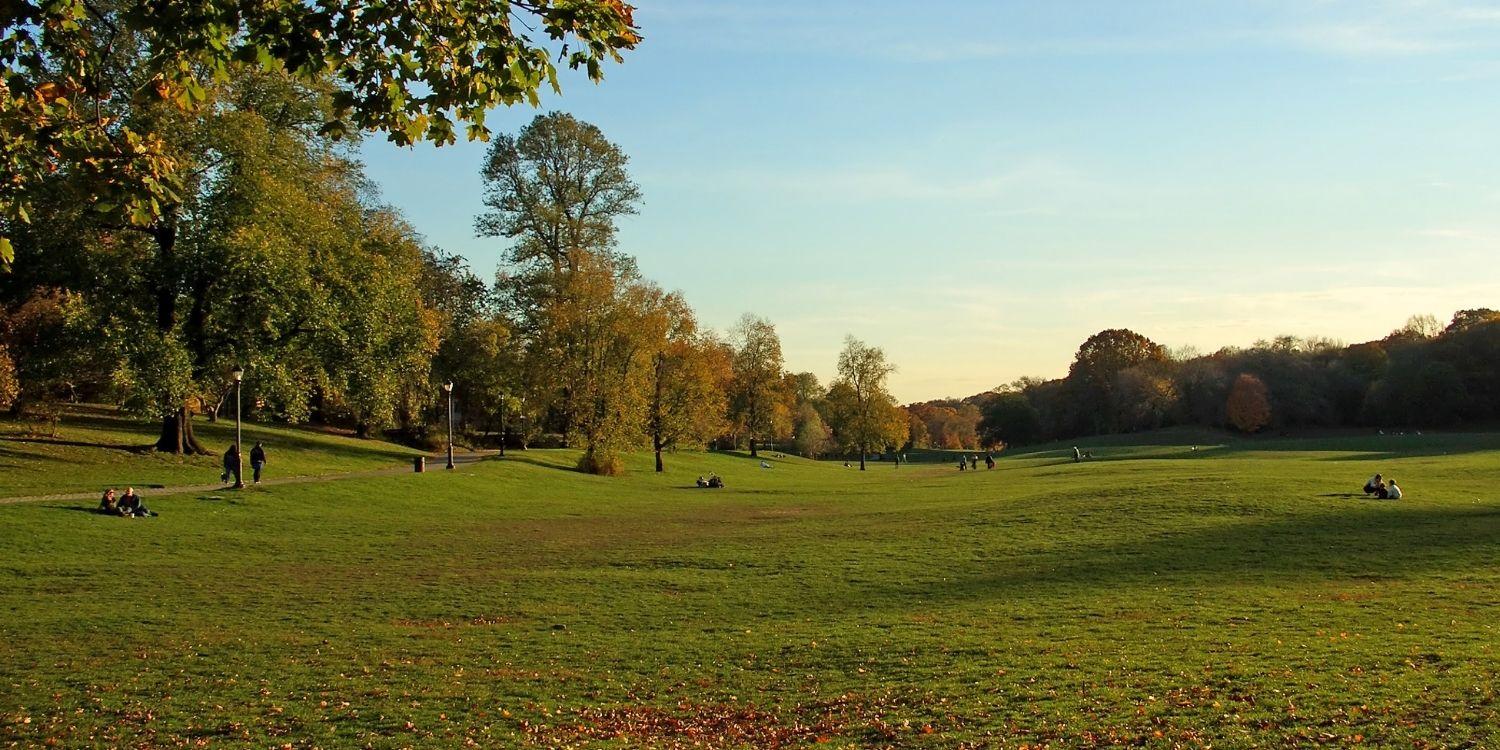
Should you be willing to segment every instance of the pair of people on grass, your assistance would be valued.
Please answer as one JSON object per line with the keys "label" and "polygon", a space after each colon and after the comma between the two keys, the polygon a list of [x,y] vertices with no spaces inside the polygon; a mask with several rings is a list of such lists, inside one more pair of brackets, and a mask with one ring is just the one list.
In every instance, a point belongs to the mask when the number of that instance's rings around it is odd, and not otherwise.
{"label": "pair of people on grass", "polygon": [[722,488],[724,485],[722,479],[715,474],[710,474],[706,480],[703,476],[698,477],[696,484],[700,488]]}
{"label": "pair of people on grass", "polygon": [[1396,483],[1394,479],[1384,479],[1381,474],[1377,473],[1366,482],[1363,491],[1368,496],[1373,496],[1379,499],[1391,499],[1398,500],[1402,498],[1402,490]]}
{"label": "pair of people on grass", "polygon": [[134,491],[133,487],[128,487],[124,495],[117,498],[115,490],[111,487],[105,491],[100,502],[99,511],[108,515],[116,515],[124,517],[147,517],[157,515],[145,507],[139,494]]}
{"label": "pair of people on grass", "polygon": [[[221,481],[227,483],[232,475],[236,485],[241,484],[241,465],[238,445],[231,444],[223,455],[223,466],[224,470],[221,476]],[[267,462],[267,456],[262,443],[258,441],[254,445],[250,454],[250,461],[253,474],[253,482],[256,484],[260,483],[263,468]]]}

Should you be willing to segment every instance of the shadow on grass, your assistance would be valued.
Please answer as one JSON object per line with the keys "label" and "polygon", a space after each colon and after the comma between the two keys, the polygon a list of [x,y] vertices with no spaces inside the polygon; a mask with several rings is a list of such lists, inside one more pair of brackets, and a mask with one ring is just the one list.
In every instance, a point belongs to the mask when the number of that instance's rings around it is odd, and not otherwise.
{"label": "shadow on grass", "polygon": [[[351,437],[303,429],[292,425],[273,425],[246,422],[244,428],[248,444],[260,440],[267,444],[268,450],[279,449],[327,453],[343,457],[385,457],[409,459],[419,453],[376,441],[363,441]],[[89,443],[78,441],[59,441],[57,444],[151,452],[158,425],[123,415],[113,415],[97,410],[84,413],[71,413],[62,418],[59,426],[140,434],[145,443],[131,446]],[[211,455],[218,455],[233,439],[234,424],[232,420],[211,422],[194,420],[194,431]]]}
{"label": "shadow on grass", "polygon": [[100,512],[97,505],[43,505],[39,507],[46,509],[64,511],[81,512],[96,515],[107,515]]}
{"label": "shadow on grass", "polygon": [[1218,586],[1231,581],[1290,585],[1318,579],[1343,580],[1397,579],[1432,570],[1468,571],[1484,558],[1500,538],[1500,508],[1434,510],[1397,507],[1386,502],[1362,504],[1341,513],[1330,513],[1238,523],[1099,546],[1080,544],[1056,547],[1004,560],[1004,569],[974,566],[942,581],[852,588],[850,607],[884,595],[939,604],[1043,595],[1057,596],[1055,589],[1108,589],[1138,584]]}
{"label": "shadow on grass", "polygon": [[[526,452],[514,451],[508,452],[504,458],[495,457],[496,460],[532,465],[543,468],[571,473],[583,473],[576,467],[576,456],[570,453],[566,457],[546,454],[537,451],[551,449],[534,449]],[[570,461],[569,457],[575,459]]]}
{"label": "shadow on grass", "polygon": [[82,441],[43,437],[5,436],[0,436],[0,442],[12,442],[16,443],[104,449],[138,453],[150,452],[154,446],[139,444],[124,444]]}

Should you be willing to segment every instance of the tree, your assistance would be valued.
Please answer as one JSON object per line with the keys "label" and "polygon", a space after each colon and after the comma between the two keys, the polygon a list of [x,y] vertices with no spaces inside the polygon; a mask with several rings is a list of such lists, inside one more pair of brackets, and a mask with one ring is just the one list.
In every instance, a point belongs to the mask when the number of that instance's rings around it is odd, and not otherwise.
{"label": "tree", "polygon": [[1129,367],[1118,374],[1111,394],[1114,424],[1119,429],[1130,431],[1150,430],[1162,427],[1176,407],[1177,395],[1173,381],[1154,366]]}
{"label": "tree", "polygon": [[1392,333],[1393,337],[1412,339],[1431,339],[1443,331],[1442,327],[1435,316],[1428,314],[1411,315],[1402,328],[1398,329]]}
{"label": "tree", "polygon": [[800,405],[794,419],[793,434],[794,449],[797,454],[810,458],[817,458],[826,450],[831,438],[831,431],[819,412],[812,403],[804,403]]}
{"label": "tree", "polygon": [[8,349],[4,344],[0,342],[0,409],[9,409],[19,396],[20,392],[20,384],[17,374],[15,364]]}
{"label": "tree", "polygon": [[1071,366],[1068,378],[1075,390],[1075,396],[1079,399],[1080,414],[1086,416],[1095,432],[1113,427],[1109,419],[1111,397],[1116,385],[1117,376],[1126,369],[1153,363],[1166,363],[1169,358],[1165,348],[1145,337],[1127,329],[1108,329],[1091,336],[1081,345]]}
{"label": "tree", "polygon": [[[631,7],[620,0],[437,0],[421,4],[384,0],[328,0],[316,3],[278,0],[249,4],[233,0],[201,0],[191,3],[121,0],[110,2],[20,0],[7,4],[0,31],[0,155],[8,178],[0,188],[0,222],[27,222],[29,187],[60,171],[86,173],[119,222],[148,227],[167,214],[185,189],[168,141],[149,123],[107,117],[108,106],[121,101],[159,101],[194,119],[214,109],[210,89],[228,79],[234,66],[248,64],[307,83],[333,81],[332,107],[318,125],[328,136],[366,130],[382,131],[397,144],[454,142],[456,126],[466,125],[469,139],[487,139],[486,112],[495,106],[537,101],[543,84],[559,91],[555,59],[600,81],[603,64],[639,43]],[[150,51],[136,62],[134,76],[116,76],[119,60],[138,51]],[[11,260],[10,239],[0,237],[0,263]]]}
{"label": "tree", "polygon": [[841,443],[859,450],[861,471],[866,469],[865,458],[871,447],[878,446],[883,448],[890,442],[895,424],[894,439],[899,441],[904,435],[906,423],[904,416],[895,414],[897,407],[887,388],[886,381],[896,368],[887,361],[882,349],[865,344],[852,336],[848,336],[838,361],[836,386],[845,392],[846,405],[840,410],[842,419],[833,427]]}
{"label": "tree", "polygon": [[1460,310],[1455,313],[1450,323],[1444,331],[1444,334],[1459,332],[1484,323],[1500,320],[1500,311],[1487,308],[1470,309]]}
{"label": "tree", "polygon": [[1042,431],[1040,414],[1024,394],[1016,392],[999,393],[988,405],[979,427],[980,436],[985,446],[1014,446],[1034,442],[1040,438]]}
{"label": "tree", "polygon": [[705,443],[722,429],[727,401],[721,384],[729,367],[729,354],[718,340],[699,330],[691,309],[680,294],[672,293],[661,298],[660,305],[666,317],[666,334],[658,345],[650,375],[652,389],[648,425],[657,473],[664,471],[663,450],[674,448],[686,441]]}
{"label": "tree", "polygon": [[[583,339],[541,329],[545,321],[557,319],[550,308],[574,303],[565,297],[575,290],[572,277],[581,267],[608,268],[618,278],[635,276],[633,260],[614,253],[616,220],[635,211],[641,195],[626,171],[627,157],[594,126],[562,113],[539,115],[516,136],[502,136],[491,146],[482,173],[487,211],[475,221],[479,235],[512,239],[507,265],[496,282],[502,305],[528,350],[527,380],[535,405],[546,410],[555,429],[565,436],[576,434],[573,423],[578,411],[573,384],[560,375],[588,353],[571,349]],[[535,347],[542,338],[561,349],[543,352]]]}
{"label": "tree", "polygon": [[747,313],[741,317],[731,333],[735,348],[732,367],[734,377],[731,398],[731,409],[735,422],[747,437],[751,456],[758,456],[758,437],[774,433],[779,414],[778,409],[784,367],[780,340],[773,325],[765,319]]}
{"label": "tree", "polygon": [[475,221],[479,236],[512,238],[511,262],[522,267],[538,265],[558,284],[564,272],[574,270],[580,253],[604,253],[614,248],[617,219],[635,213],[642,196],[627,172],[628,157],[595,126],[564,113],[554,112],[538,116],[515,137],[501,135],[490,147],[481,175],[485,186],[484,203],[489,210]]}
{"label": "tree", "polygon": [[1235,380],[1231,388],[1226,405],[1226,413],[1229,423],[1238,430],[1247,433],[1256,432],[1268,425],[1271,419],[1271,408],[1268,391],[1260,379],[1250,373],[1241,373]]}
{"label": "tree", "polygon": [[142,121],[167,138],[191,187],[147,225],[114,223],[107,214],[77,208],[89,193],[88,175],[58,173],[36,189],[47,196],[37,222],[18,233],[17,251],[31,261],[7,278],[22,288],[56,287],[78,292],[94,332],[88,343],[92,370],[113,373],[112,387],[128,407],[161,421],[157,449],[178,453],[207,452],[192,433],[194,412],[214,413],[230,391],[228,373],[236,364],[247,368],[246,401],[292,421],[309,418],[316,408],[329,415],[347,415],[365,430],[389,422],[404,390],[426,377],[432,325],[412,280],[420,275],[421,248],[410,228],[390,212],[369,206],[363,174],[318,127],[327,94],[279,75],[235,67],[230,79],[206,92],[214,105],[194,119],[160,103],[121,103],[112,112],[128,122]]}

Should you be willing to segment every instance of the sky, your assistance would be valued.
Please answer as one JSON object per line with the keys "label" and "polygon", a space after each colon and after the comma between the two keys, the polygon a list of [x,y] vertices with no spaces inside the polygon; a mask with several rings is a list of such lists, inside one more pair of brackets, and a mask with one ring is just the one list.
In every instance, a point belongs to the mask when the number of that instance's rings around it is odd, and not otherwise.
{"label": "sky", "polygon": [[[831,379],[846,334],[881,347],[898,367],[890,386],[901,402],[972,395],[1023,376],[1063,376],[1080,342],[1103,328],[1129,327],[1164,345],[1210,351],[1285,334],[1363,341],[1381,337],[1418,313],[1446,320],[1456,309],[1500,305],[1500,0],[1133,0],[1129,2],[954,0],[934,5],[876,0],[637,0],[636,19],[646,40],[596,86],[580,75],[563,75],[563,93],[542,103],[597,125],[626,152],[645,200],[621,225],[620,249],[635,256],[645,276],[687,295],[704,325],[725,330],[745,311],[768,317],[781,333],[787,368]],[[485,144],[403,148],[373,139],[361,146],[370,177],[431,243],[467,258],[476,273],[490,279],[508,249],[505,239],[475,237]],[[491,126],[514,133],[538,113],[521,106],[492,113]]]}

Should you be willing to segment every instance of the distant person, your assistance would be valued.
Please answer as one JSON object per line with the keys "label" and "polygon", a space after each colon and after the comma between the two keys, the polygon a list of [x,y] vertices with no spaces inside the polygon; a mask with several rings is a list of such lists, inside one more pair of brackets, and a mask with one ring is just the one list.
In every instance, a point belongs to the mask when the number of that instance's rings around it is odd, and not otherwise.
{"label": "distant person", "polygon": [[147,517],[155,515],[145,507],[139,494],[135,493],[133,487],[129,487],[119,501],[119,507],[122,516]]}
{"label": "distant person", "polygon": [[985,462],[987,470],[994,470],[996,463],[992,454],[987,453],[985,458]]}
{"label": "distant person", "polygon": [[708,488],[723,488],[724,484],[723,480],[715,474],[711,474],[708,480]]}
{"label": "distant person", "polygon": [[223,472],[221,476],[221,481],[227,483],[232,475],[236,484],[241,484],[240,454],[237,445],[231,444],[223,455]]}
{"label": "distant person", "polygon": [[958,470],[961,472],[966,470],[967,466],[967,462],[961,457],[957,464]]}
{"label": "distant person", "polygon": [[768,462],[763,460],[760,463],[760,468],[767,469],[771,469],[772,465]]}
{"label": "distant person", "polygon": [[1073,448],[1074,459],[1075,463],[1080,462],[1083,457],[1082,453],[1079,447],[1075,446]]}
{"label": "distant person", "polygon": [[704,477],[700,475],[696,481],[696,486],[700,488],[704,488],[708,487],[708,481]]}
{"label": "distant person", "polygon": [[978,458],[977,454],[972,454],[974,455],[969,456],[970,468],[973,470],[977,470],[978,466]]}
{"label": "distant person", "polygon": [[1385,497],[1392,500],[1398,500],[1402,499],[1403,495],[1402,491],[1393,479],[1389,479],[1387,482]]}
{"label": "distant person", "polygon": [[257,441],[253,447],[250,454],[250,458],[253,474],[253,482],[258,485],[261,480],[262,469],[267,462],[266,452],[261,442]]}
{"label": "distant person", "polygon": [[120,510],[116,498],[116,494],[114,488],[109,488],[103,493],[98,510],[102,513],[109,515],[120,515]]}
{"label": "distant person", "polygon": [[1382,475],[1378,473],[1368,479],[1363,488],[1364,493],[1368,496],[1378,494],[1383,485]]}

